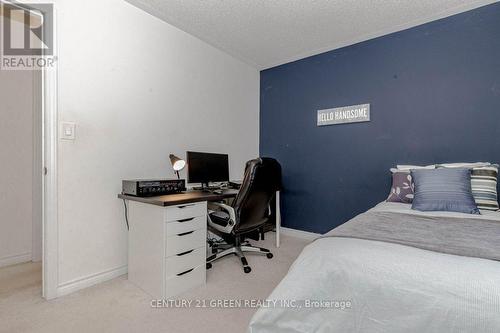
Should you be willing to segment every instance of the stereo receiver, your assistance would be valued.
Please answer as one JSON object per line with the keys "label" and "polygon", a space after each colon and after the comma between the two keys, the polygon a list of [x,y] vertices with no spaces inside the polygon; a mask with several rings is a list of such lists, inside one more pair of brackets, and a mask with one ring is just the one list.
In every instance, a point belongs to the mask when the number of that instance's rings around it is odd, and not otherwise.
{"label": "stereo receiver", "polygon": [[161,180],[122,180],[122,194],[136,196],[140,197],[157,196],[165,195],[169,194],[178,193],[186,190],[185,185],[185,179],[165,179]]}

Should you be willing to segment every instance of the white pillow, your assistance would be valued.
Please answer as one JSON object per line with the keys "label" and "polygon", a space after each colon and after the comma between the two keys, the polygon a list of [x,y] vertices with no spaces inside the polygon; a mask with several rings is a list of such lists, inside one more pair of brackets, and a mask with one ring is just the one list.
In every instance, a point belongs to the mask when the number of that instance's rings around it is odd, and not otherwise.
{"label": "white pillow", "polygon": [[420,169],[435,169],[436,167],[437,166],[433,164],[433,165],[424,166],[408,165],[397,165],[397,169],[402,170]]}
{"label": "white pillow", "polygon": [[404,169],[390,168],[390,170],[392,174],[397,173],[397,172],[410,174],[410,170],[412,169]]}
{"label": "white pillow", "polygon": [[438,164],[437,167],[450,168],[473,168],[489,166],[492,164],[488,162],[475,162],[473,163],[463,162],[461,163],[452,163]]}

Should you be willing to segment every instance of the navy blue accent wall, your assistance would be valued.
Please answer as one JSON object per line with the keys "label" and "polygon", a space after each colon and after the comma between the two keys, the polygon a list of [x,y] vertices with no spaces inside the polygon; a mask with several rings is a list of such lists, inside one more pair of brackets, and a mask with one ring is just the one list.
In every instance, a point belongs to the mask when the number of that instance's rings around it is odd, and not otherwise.
{"label": "navy blue accent wall", "polygon": [[[283,196],[283,220],[284,226],[323,234],[387,198],[391,180],[389,169],[399,163],[431,164],[441,162],[482,161],[500,161],[500,2],[431,23],[269,69],[261,72],[260,155],[276,157],[282,163],[285,189]],[[372,122],[364,123],[316,127],[317,110],[370,102]]]}

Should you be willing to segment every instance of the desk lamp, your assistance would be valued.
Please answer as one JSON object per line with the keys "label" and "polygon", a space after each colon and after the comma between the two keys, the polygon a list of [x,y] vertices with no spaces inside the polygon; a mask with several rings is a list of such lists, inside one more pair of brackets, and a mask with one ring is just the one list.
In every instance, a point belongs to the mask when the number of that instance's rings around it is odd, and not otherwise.
{"label": "desk lamp", "polygon": [[179,171],[181,171],[186,165],[186,161],[172,154],[169,155],[169,156],[172,166],[172,167],[178,178],[179,180],[180,178]]}

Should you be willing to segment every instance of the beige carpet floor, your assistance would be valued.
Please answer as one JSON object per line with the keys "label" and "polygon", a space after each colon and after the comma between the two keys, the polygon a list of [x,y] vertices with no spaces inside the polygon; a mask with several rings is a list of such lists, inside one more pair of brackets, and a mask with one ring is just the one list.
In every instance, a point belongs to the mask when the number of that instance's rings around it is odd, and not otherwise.
{"label": "beige carpet floor", "polygon": [[[77,333],[82,332],[159,332],[186,333],[209,332],[218,333],[229,332],[234,333],[245,332],[248,324],[256,309],[250,308],[151,308],[151,298],[127,280],[126,275],[51,301],[46,301],[41,298],[41,264],[29,263],[7,267],[0,269],[0,332],[16,333],[25,332]],[[224,300],[265,299],[288,271],[289,267],[308,242],[297,238],[283,236],[282,246],[277,250],[274,246],[274,239],[270,233],[266,240],[252,243],[271,249],[275,257],[269,261],[265,256],[247,255],[252,270],[251,274],[244,274],[236,256],[230,256],[215,262],[213,268],[207,271],[207,284],[179,297],[180,299],[199,300]]]}

